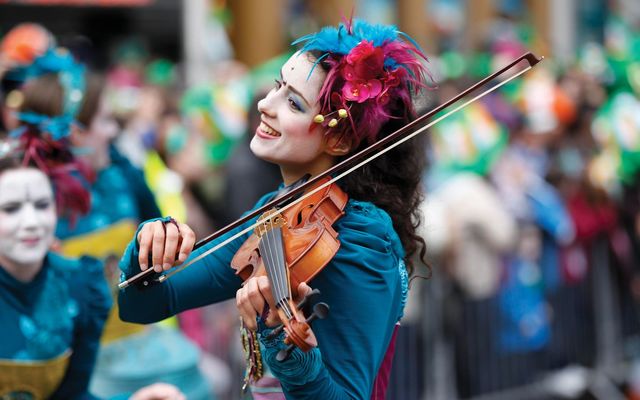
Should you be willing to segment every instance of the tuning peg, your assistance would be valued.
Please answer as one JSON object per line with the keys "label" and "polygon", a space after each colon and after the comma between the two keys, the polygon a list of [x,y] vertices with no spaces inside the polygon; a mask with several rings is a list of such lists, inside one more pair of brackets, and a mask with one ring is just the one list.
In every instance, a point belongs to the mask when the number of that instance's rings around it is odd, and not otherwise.
{"label": "tuning peg", "polygon": [[[296,306],[297,310],[300,310],[308,304],[313,298],[318,297],[321,293],[319,289],[313,289],[311,292],[307,293],[304,297]],[[284,325],[280,324],[271,331],[266,337],[266,339],[270,340],[276,337],[281,333],[284,328]]]}
{"label": "tuning peg", "polygon": [[[321,302],[316,304],[313,308],[313,312],[305,321],[308,325],[312,322],[317,319],[322,319],[326,318],[330,310],[329,306],[325,303]],[[293,344],[289,344],[286,348],[279,351],[276,357],[276,360],[281,362],[287,359],[296,346]]]}

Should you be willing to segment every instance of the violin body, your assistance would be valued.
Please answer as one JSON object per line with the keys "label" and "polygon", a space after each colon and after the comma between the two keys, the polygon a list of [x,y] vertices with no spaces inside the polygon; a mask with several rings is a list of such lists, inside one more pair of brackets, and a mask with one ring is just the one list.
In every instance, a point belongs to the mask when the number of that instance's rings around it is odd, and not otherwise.
{"label": "violin body", "polygon": [[[281,213],[276,209],[266,212],[260,219],[264,221],[258,225],[253,233],[243,244],[233,257],[231,266],[244,281],[257,276],[268,275],[278,314],[282,322],[286,335],[285,343],[295,346],[306,352],[317,345],[317,341],[309,326],[310,319],[306,319],[296,304],[300,297],[297,290],[300,283],[310,281],[327,265],[337,252],[340,246],[337,233],[332,226],[343,214],[349,197],[334,183],[313,194]],[[317,187],[328,181],[328,178],[319,182]]]}
{"label": "violin body", "polygon": [[[332,184],[292,207],[283,213],[284,223],[282,230],[286,263],[289,270],[290,283],[293,293],[293,301],[298,298],[296,291],[298,286],[302,282],[308,282],[312,279],[324,268],[337,252],[340,246],[337,233],[332,226],[344,213],[344,209],[348,200],[348,196],[336,184]],[[260,237],[254,232],[243,244],[232,259],[231,266],[244,281],[253,277],[267,274],[259,248]],[[326,181],[321,181],[319,185]]]}

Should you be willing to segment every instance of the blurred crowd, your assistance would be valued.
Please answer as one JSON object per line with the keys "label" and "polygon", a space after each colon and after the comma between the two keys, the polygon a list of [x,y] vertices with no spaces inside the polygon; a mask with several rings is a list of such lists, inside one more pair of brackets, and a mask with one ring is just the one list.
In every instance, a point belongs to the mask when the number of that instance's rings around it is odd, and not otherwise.
{"label": "blurred crowd", "polygon": [[[640,398],[640,368],[633,368],[634,358],[640,359],[640,348],[630,345],[640,331],[640,104],[640,30],[622,17],[611,16],[606,24],[604,40],[583,45],[570,63],[559,64],[549,57],[531,71],[434,126],[428,133],[430,165],[424,176],[425,193],[423,234],[427,243],[429,266],[422,271],[446,283],[445,316],[441,329],[451,342],[456,395],[466,398],[528,384],[544,374],[570,366],[596,367],[603,350],[596,327],[601,321],[595,305],[603,290],[614,294],[614,309],[619,315],[619,338],[627,344],[614,363],[627,366],[621,376],[612,378],[629,399]],[[110,65],[87,73],[86,96],[94,89],[95,113],[79,119],[88,131],[72,140],[78,154],[87,158],[97,177],[91,188],[91,212],[75,221],[60,219],[56,231],[56,249],[67,256],[93,255],[105,260],[105,272],[115,292],[118,279],[117,262],[140,221],[166,214],[191,225],[200,239],[236,219],[262,195],[281,183],[278,169],[252,156],[247,145],[259,121],[255,103],[272,85],[285,56],[251,69],[232,59],[215,65],[207,83],[187,88],[180,65],[148,53],[141,41],[132,39],[119,44]],[[157,326],[145,327],[119,322],[114,309],[105,330],[91,391],[105,397],[128,393],[158,381],[172,383],[191,398],[236,398],[244,369],[235,307],[223,304],[184,313]],[[463,89],[534,47],[535,36],[528,28],[509,20],[500,20],[479,52],[467,53],[446,50],[429,57],[434,87],[419,100],[424,112],[458,93]],[[0,50],[0,74],[2,78],[2,136],[11,135],[19,125],[13,116],[26,102],[24,71],[43,55],[42,48],[57,47],[56,39],[40,25],[24,24],[6,29]],[[419,304],[407,313],[407,327],[429,317]],[[70,44],[67,50],[81,61],[90,62],[91,49]],[[606,289],[594,283],[602,267],[611,279]],[[420,291],[430,291],[429,280],[420,283]],[[36,94],[46,100],[47,86]]]}
{"label": "blurred crowd", "polygon": [[[446,274],[448,292],[444,299],[446,314],[442,328],[452,340],[457,393],[464,398],[532,384],[547,374],[576,366],[595,369],[602,367],[602,356],[619,350],[606,373],[631,398],[637,398],[637,377],[628,368],[620,368],[639,354],[629,345],[638,335],[640,204],[638,173],[640,149],[640,81],[638,76],[640,40],[638,28],[614,15],[606,21],[603,43],[589,42],[577,52],[572,62],[563,64],[547,58],[520,79],[511,82],[432,128],[429,151],[432,163],[425,177],[426,196],[424,233],[434,264],[432,274]],[[527,28],[504,19],[496,23],[496,34],[488,40],[485,52],[467,56],[454,52],[442,52],[437,60],[442,75],[437,94],[440,103],[499,67],[536,46]],[[576,373],[578,385],[562,384],[566,396],[582,396],[591,389],[588,374]],[[612,303],[603,309],[598,299],[611,297]]]}

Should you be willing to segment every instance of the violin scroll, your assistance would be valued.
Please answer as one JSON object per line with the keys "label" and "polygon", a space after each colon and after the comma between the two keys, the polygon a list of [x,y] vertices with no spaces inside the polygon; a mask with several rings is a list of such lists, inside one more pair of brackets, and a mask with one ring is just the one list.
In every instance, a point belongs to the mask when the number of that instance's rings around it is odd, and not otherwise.
{"label": "violin scroll", "polygon": [[[307,326],[312,322],[317,319],[323,319],[327,317],[329,312],[329,306],[325,303],[321,302],[316,304],[313,308],[313,313],[304,321]],[[291,336],[288,336],[285,342],[289,345],[284,349],[279,351],[276,357],[276,360],[281,362],[285,360],[290,356],[291,352],[295,349],[296,345],[295,343],[289,343],[288,341]],[[304,351],[303,347],[297,346],[301,348]]]}

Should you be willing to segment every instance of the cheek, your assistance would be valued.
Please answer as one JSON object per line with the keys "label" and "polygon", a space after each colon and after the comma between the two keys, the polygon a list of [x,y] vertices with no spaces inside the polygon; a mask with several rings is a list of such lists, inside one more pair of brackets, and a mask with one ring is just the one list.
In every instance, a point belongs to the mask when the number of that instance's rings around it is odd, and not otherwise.
{"label": "cheek", "polygon": [[19,225],[20,219],[18,213],[10,214],[0,212],[0,241],[5,240],[13,236],[17,232]]}
{"label": "cheek", "polygon": [[54,232],[57,222],[57,216],[56,211],[54,207],[51,207],[47,210],[43,210],[41,217],[42,225],[47,231]]}

